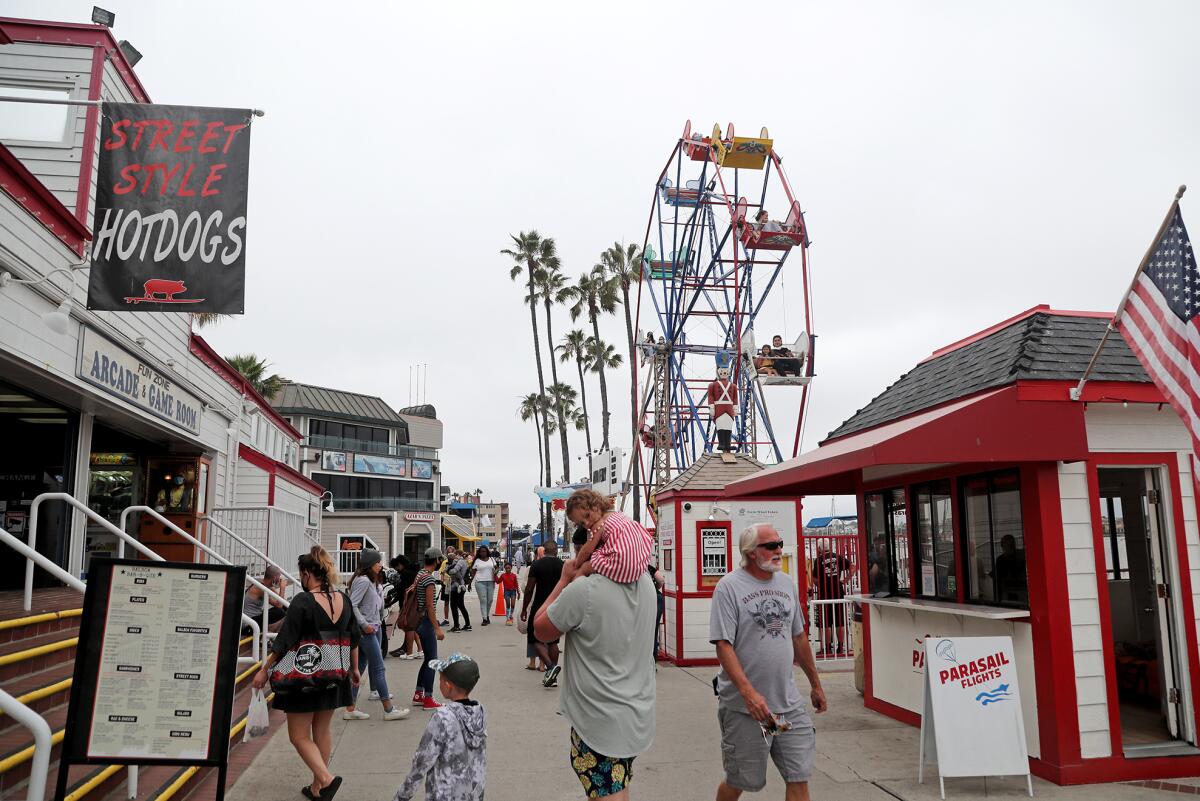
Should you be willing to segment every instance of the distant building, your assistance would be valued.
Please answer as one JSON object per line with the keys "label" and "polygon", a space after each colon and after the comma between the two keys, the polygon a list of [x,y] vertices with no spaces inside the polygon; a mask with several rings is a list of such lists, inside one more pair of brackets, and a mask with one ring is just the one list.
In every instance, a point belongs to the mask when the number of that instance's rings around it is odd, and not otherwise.
{"label": "distant building", "polygon": [[501,539],[505,537],[510,525],[509,510],[509,504],[505,502],[488,502],[479,504],[479,521],[477,528],[480,535],[483,539],[493,546],[497,545]]}
{"label": "distant building", "polygon": [[[273,401],[276,411],[304,434],[301,464],[304,473],[328,492],[322,501],[323,545],[332,553],[337,552],[341,571],[351,572],[358,561],[354,552],[368,546],[391,556],[400,553],[417,560],[427,547],[441,544],[438,522],[440,511],[440,466],[438,450],[442,445],[442,424],[431,404],[395,410],[377,396],[292,382],[288,382]],[[334,512],[326,510],[331,501]]]}

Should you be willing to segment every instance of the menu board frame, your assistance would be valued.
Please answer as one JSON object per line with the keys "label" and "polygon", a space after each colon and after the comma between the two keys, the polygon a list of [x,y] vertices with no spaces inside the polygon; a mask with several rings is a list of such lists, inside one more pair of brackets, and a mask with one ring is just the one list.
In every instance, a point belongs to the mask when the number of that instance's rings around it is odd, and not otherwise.
{"label": "menu board frame", "polygon": [[[235,691],[246,567],[240,566],[163,561],[98,558],[91,562],[79,630],[80,647],[77,652],[55,797],[56,801],[64,799],[69,766],[76,764],[147,764],[216,767],[221,771],[219,787],[223,789],[228,757],[233,699]],[[128,632],[129,627],[107,626],[110,618],[129,614],[129,595],[122,610],[113,592],[115,578],[132,576],[134,572],[122,573],[121,568],[154,572],[149,581],[166,578],[166,600],[181,595],[172,583],[198,580],[198,574],[222,574],[225,583],[220,593],[220,609],[207,610],[203,616],[206,621],[218,621],[215,667],[211,681],[196,686],[203,693],[210,687],[207,742],[203,755],[181,756],[140,753],[136,755],[90,754],[104,654],[112,654],[146,632]],[[146,670],[152,683],[157,684],[155,674],[162,671],[162,664],[136,666],[139,673]],[[154,714],[137,724],[139,728],[155,727]],[[163,632],[178,638],[177,627]]]}

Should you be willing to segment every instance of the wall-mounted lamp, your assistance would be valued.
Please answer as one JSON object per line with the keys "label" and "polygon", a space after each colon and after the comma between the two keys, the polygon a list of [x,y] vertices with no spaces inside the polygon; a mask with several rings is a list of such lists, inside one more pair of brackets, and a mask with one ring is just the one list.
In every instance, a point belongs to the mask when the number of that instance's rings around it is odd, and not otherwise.
{"label": "wall-mounted lamp", "polygon": [[144,349],[147,347],[148,342],[148,338],[144,336],[139,336],[135,338],[135,343],[140,347]]}
{"label": "wall-mounted lamp", "polygon": [[46,282],[56,273],[63,272],[71,275],[72,288],[67,290],[64,298],[53,311],[47,312],[41,315],[43,322],[53,331],[61,335],[67,333],[71,316],[72,300],[75,278],[74,270],[66,268],[55,268],[40,278],[34,279],[22,279],[14,278],[10,272],[0,270],[0,290],[12,283],[23,284],[31,286]]}
{"label": "wall-mounted lamp", "polygon": [[722,507],[714,503],[711,508],[707,520],[714,520],[715,514],[719,511],[725,516],[730,516],[730,511],[728,508]]}
{"label": "wall-mounted lamp", "polygon": [[324,500],[327,495],[329,498],[328,503],[324,506],[326,512],[335,513],[335,509],[333,501],[333,496],[331,491],[327,491],[320,496],[319,500]]}

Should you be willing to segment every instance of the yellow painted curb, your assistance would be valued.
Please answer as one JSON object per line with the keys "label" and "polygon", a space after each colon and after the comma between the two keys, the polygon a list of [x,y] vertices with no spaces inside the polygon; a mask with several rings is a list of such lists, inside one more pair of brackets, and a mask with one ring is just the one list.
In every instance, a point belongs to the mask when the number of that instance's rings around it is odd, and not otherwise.
{"label": "yellow painted curb", "polygon": [[0,656],[0,666],[5,666],[75,646],[78,644],[78,638],[74,637],[61,641],[40,646],[26,650]]}
{"label": "yellow painted curb", "polygon": [[82,608],[77,608],[35,615],[19,618],[0,620],[0,630],[4,630],[73,617],[80,617],[82,613]]}

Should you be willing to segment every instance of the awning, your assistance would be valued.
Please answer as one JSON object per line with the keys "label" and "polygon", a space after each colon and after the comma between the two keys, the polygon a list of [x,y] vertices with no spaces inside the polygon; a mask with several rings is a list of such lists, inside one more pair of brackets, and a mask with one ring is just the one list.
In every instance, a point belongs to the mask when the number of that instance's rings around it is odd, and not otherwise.
{"label": "awning", "polygon": [[727,485],[724,493],[729,497],[770,495],[856,494],[859,483],[940,465],[968,463],[981,465],[1027,461],[1075,461],[1087,459],[1088,449],[1082,402],[1018,400],[1015,385],[967,398],[825,444],[813,451]]}

